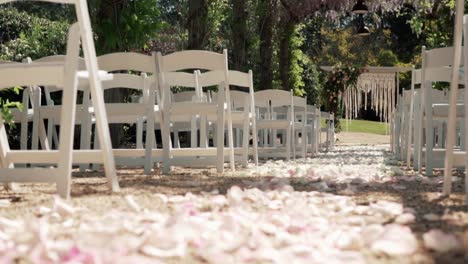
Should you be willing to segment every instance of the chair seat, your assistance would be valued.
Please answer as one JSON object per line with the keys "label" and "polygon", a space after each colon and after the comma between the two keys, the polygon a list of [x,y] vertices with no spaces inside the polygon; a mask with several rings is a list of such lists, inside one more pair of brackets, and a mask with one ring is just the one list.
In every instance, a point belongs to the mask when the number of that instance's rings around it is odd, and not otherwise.
{"label": "chair seat", "polygon": [[[23,117],[24,114],[21,110],[17,108],[13,108],[12,110],[11,108],[11,113],[13,116],[13,120],[16,122],[20,122]],[[27,109],[27,111],[26,115],[28,120],[32,120],[34,114],[34,110],[32,109]]]}
{"label": "chair seat", "polygon": [[[62,107],[61,105],[53,105],[51,106],[43,106],[39,107],[40,118],[43,119],[51,119],[53,120],[55,124],[60,124],[60,119],[61,115]],[[86,107],[82,105],[77,105],[76,110],[76,118],[75,123],[77,124],[81,124],[81,121],[89,115],[89,109],[87,110],[85,109]]]}
{"label": "chair seat", "polygon": [[258,120],[257,123],[257,128],[260,129],[271,128],[275,129],[279,129],[283,128],[284,129],[288,129],[290,126],[290,121],[286,120]]}
{"label": "chair seat", "polygon": [[212,113],[217,111],[218,107],[218,105],[214,103],[204,102],[176,102],[171,104],[170,112],[175,115],[180,114],[191,115],[201,113]]}
{"label": "chair seat", "polygon": [[[233,124],[243,124],[246,118],[252,119],[251,118],[254,116],[250,113],[248,113],[241,111],[233,111],[231,112],[232,120]],[[210,122],[216,122],[217,118],[216,114],[208,114],[207,116],[207,120]]]}
{"label": "chair seat", "polygon": [[[434,119],[436,117],[448,118],[449,112],[449,104],[441,103],[436,103],[438,104],[433,104],[432,111],[433,111],[433,115]],[[457,103],[456,109],[457,117],[457,118],[461,118],[465,116],[465,108],[463,103]]]}

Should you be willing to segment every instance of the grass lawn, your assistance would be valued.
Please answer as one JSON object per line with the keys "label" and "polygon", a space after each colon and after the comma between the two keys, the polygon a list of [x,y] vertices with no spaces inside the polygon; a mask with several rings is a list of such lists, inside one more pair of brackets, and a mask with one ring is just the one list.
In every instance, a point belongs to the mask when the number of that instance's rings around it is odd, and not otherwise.
{"label": "grass lawn", "polygon": [[[346,129],[348,120],[342,119],[341,120],[341,131],[345,132],[356,132],[367,133],[383,135],[389,134],[389,129],[387,124],[382,122],[378,122],[362,120],[350,120],[348,126],[349,124],[349,130],[347,131]],[[386,126],[387,128],[387,133],[386,130]]]}
{"label": "grass lawn", "polygon": [[[372,121],[360,120],[350,120],[348,126],[349,124],[348,131],[346,125],[348,121],[345,119],[341,119],[341,131],[346,132],[353,132],[368,133],[382,135],[386,135],[386,126],[388,127],[389,126],[385,123]],[[326,124],[323,122],[322,127]],[[389,129],[387,133],[388,135],[389,133]]]}

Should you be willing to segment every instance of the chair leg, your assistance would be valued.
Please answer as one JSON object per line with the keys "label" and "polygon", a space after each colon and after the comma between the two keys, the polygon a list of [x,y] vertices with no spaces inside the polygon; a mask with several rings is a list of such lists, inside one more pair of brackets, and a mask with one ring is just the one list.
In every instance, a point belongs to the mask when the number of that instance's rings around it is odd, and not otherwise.
{"label": "chair leg", "polygon": [[[424,117],[425,139],[425,160],[426,176],[432,176],[433,161],[432,157],[433,157],[434,133],[434,127],[432,115],[432,101],[430,96],[430,92],[432,89],[432,82],[426,82],[425,87],[425,91],[424,91],[426,95],[424,101],[424,114],[423,119]],[[422,165],[419,169],[420,173],[421,172]]]}
{"label": "chair leg", "polygon": [[92,100],[92,104],[94,108],[98,136],[101,144],[102,159],[106,176],[108,181],[108,184],[112,191],[119,191],[120,189],[117,178],[115,162],[113,155],[112,147],[110,139],[110,133],[107,120],[103,90],[97,75],[99,69],[97,64],[93,37],[91,33],[90,26],[89,15],[86,1],[76,1],[76,11],[81,34],[81,42],[85,60],[90,76],[90,89]]}
{"label": "chair leg", "polygon": [[291,155],[291,140],[292,136],[291,134],[292,130],[290,127],[286,129],[286,160],[289,161],[290,161]]}
{"label": "chair leg", "polygon": [[[87,116],[82,122],[81,126],[80,145],[80,149],[90,149],[91,134],[92,128],[92,123],[91,116]],[[89,164],[81,164],[80,167],[80,171],[84,171],[89,168]]]}
{"label": "chair leg", "polygon": [[146,121],[147,126],[146,130],[145,151],[145,158],[144,171],[147,175],[151,173],[153,166],[153,160],[152,151],[155,139],[154,136],[154,125],[155,121],[154,114],[152,115],[147,115],[147,123]]}
{"label": "chair leg", "polygon": [[302,130],[302,158],[305,159],[307,154],[307,132],[305,126]]}
{"label": "chair leg", "polygon": [[[96,125],[94,128],[94,140],[93,149],[100,149],[100,143],[98,135],[97,136]],[[93,163],[92,166],[92,170],[96,171],[100,169],[101,165],[100,163]]]}
{"label": "chair leg", "polygon": [[175,129],[174,129],[173,133],[174,137],[174,148],[180,148],[180,146],[179,131]]}
{"label": "chair leg", "polygon": [[257,129],[255,120],[252,121],[252,125],[253,143],[253,148],[254,156],[253,154],[254,161],[256,166],[258,166],[258,131]]}
{"label": "chair leg", "polygon": [[163,174],[168,174],[170,171],[170,163],[171,157],[170,159],[170,154],[172,147],[170,135],[170,125],[169,116],[163,116],[163,122],[162,120],[163,126],[162,124],[161,129],[163,148],[163,165],[162,170]]}
{"label": "chair leg", "polygon": [[243,134],[242,143],[242,147],[243,151],[242,156],[242,166],[247,167],[248,163],[248,155],[249,145],[250,127],[249,120],[247,117],[246,120],[244,122],[243,131],[242,129]]}
{"label": "chair leg", "polygon": [[[144,122],[142,118],[138,118],[138,119],[136,123],[136,145],[137,149],[143,149],[143,124]],[[147,128],[147,133],[149,133],[148,129]]]}
{"label": "chair leg", "polygon": [[191,122],[191,130],[190,132],[191,136],[191,140],[190,145],[191,143],[191,148],[196,148],[198,145],[198,141],[197,136],[198,132],[197,125],[197,119],[196,117],[192,117]]}
{"label": "chair leg", "polygon": [[200,117],[200,147],[205,148],[209,147],[208,146],[207,121],[206,116],[202,115]]}
{"label": "chair leg", "polygon": [[[14,164],[10,163],[7,163],[7,154],[10,149],[8,141],[8,139],[5,126],[3,122],[2,116],[0,114],[0,168],[14,168]],[[6,190],[13,190],[13,191],[18,189],[17,185],[13,183],[5,183],[3,185]]]}
{"label": "chair leg", "polygon": [[413,170],[416,171],[418,170],[420,160],[419,159],[419,154],[421,146],[422,140],[420,140],[421,132],[421,122],[420,110],[421,112],[420,100],[421,94],[415,98],[415,105],[414,103],[415,110],[413,124],[414,124],[414,128],[413,132],[414,138],[413,160]]}
{"label": "chair leg", "polygon": [[232,118],[229,114],[229,116],[227,116],[228,124],[227,123],[228,128],[228,132],[227,134],[228,138],[229,154],[230,167],[233,172],[235,171],[235,163],[234,144],[234,136],[233,134],[234,130],[232,126]]}
{"label": "chair leg", "polygon": [[[73,60],[66,62],[65,71],[65,83],[71,86],[63,90],[60,133],[60,144],[59,149],[60,159],[57,166],[56,176],[57,190],[60,196],[65,199],[69,199],[71,190],[71,174],[73,159],[73,149],[74,129],[76,114],[76,103],[78,83],[74,69],[78,68],[78,59],[73,59]],[[76,39],[75,47],[68,47],[67,54],[78,55],[79,47],[79,39]],[[70,57],[75,58],[75,55]],[[78,38],[78,35],[74,37]]]}
{"label": "chair leg", "polygon": [[50,150],[50,145],[47,137],[47,133],[43,120],[40,120],[39,124],[38,122],[39,129],[38,127],[39,134],[39,138],[42,150]]}
{"label": "chair leg", "polygon": [[[27,116],[25,119],[24,117],[22,121],[21,122],[21,128],[20,145],[20,149],[23,150],[27,150],[28,147],[27,144],[28,124],[28,121]],[[24,111],[27,111],[26,105]]]}
{"label": "chair leg", "polygon": [[216,129],[216,134],[217,160],[217,172],[219,173],[223,173],[224,171],[224,126],[225,122],[224,109],[218,109]]}

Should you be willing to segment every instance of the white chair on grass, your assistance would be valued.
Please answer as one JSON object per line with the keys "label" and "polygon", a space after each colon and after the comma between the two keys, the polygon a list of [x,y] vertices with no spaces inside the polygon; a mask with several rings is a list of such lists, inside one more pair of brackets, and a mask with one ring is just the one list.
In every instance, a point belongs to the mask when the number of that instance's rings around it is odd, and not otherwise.
{"label": "white chair on grass", "polygon": [[[284,158],[289,161],[291,157],[291,151],[295,141],[292,135],[293,131],[294,116],[294,105],[292,91],[276,90],[269,89],[255,92],[255,105],[257,114],[257,134],[261,133],[260,142],[258,149],[258,154],[260,158]],[[284,137],[280,137],[282,146],[278,145],[278,133],[284,132]]]}
{"label": "white chair on grass", "polygon": [[[231,169],[234,169],[234,156],[232,135],[228,137],[230,149],[225,149],[224,144],[224,132],[225,118],[228,118],[228,130],[232,131],[231,112],[230,103],[225,108],[226,102],[230,102],[229,95],[229,80],[227,50],[222,54],[205,51],[190,50],[178,52],[163,56],[160,52],[157,57],[159,84],[160,84],[163,121],[162,129],[163,149],[163,173],[169,173],[171,165],[194,166],[203,163],[210,163],[216,166],[218,174],[224,172],[224,160],[225,150],[229,153],[231,164]],[[170,123],[174,116],[192,114],[193,116],[210,114],[214,112],[217,116],[217,132],[215,137],[217,144],[216,148],[212,148],[203,146],[195,148],[174,148],[171,142],[170,135]],[[205,102],[201,100],[201,95],[198,96],[198,102],[191,101],[187,102],[171,102],[171,88],[173,87],[168,81],[167,77],[169,73],[177,72],[188,69],[195,70],[215,71],[217,77],[216,84],[218,87],[219,96],[217,102]]]}
{"label": "white chair on grass", "polygon": [[[1,163],[0,176],[0,182],[8,183],[21,182],[43,182],[56,183],[59,194],[66,199],[70,197],[72,160],[88,161],[90,162],[98,160],[104,163],[107,178],[112,191],[117,191],[119,188],[115,170],[114,160],[112,156],[102,91],[100,85],[100,75],[98,70],[87,4],[85,0],[48,0],[48,2],[74,4],[78,22],[70,28],[67,46],[67,58],[65,63],[39,63],[8,65],[0,65],[0,78],[2,87],[48,85],[67,87],[64,91],[60,133],[60,145],[58,151],[10,151],[5,125],[0,121],[0,157]],[[89,81],[96,115],[99,136],[103,145],[102,150],[90,152],[73,152],[73,140],[77,90],[79,81]],[[14,168],[13,164],[26,162],[30,163],[57,163],[57,168]],[[85,57],[87,72],[78,72],[78,65],[80,38]],[[14,2],[13,0],[0,0],[0,4]]]}

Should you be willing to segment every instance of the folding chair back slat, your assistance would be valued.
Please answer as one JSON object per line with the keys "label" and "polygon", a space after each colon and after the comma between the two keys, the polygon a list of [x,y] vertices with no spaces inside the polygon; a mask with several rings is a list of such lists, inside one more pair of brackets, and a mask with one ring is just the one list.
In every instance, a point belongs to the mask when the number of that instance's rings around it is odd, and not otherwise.
{"label": "folding chair back slat", "polygon": [[221,54],[207,51],[193,50],[189,50],[172,53],[158,58],[160,65],[164,65],[164,72],[172,72],[190,69],[198,69],[203,70],[216,71],[228,68],[226,59],[225,54]]}
{"label": "folding chair back slat", "polygon": [[[443,67],[452,66],[453,62],[454,47],[443,47],[443,48],[439,48],[428,50],[426,52],[426,56],[425,67],[429,69],[432,68],[438,68]],[[463,65],[463,61],[461,59],[461,66]],[[463,53],[462,51],[462,57],[460,58],[463,58]]]}
{"label": "folding chair back slat", "polygon": [[111,53],[99,56],[98,59],[99,68],[110,72],[126,70],[130,70],[149,73],[156,73],[155,67],[156,65],[154,60],[154,56],[148,56],[148,55],[131,52],[118,52],[116,53]]}

